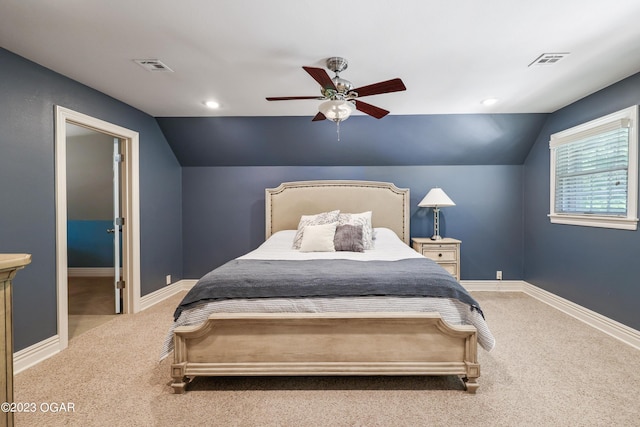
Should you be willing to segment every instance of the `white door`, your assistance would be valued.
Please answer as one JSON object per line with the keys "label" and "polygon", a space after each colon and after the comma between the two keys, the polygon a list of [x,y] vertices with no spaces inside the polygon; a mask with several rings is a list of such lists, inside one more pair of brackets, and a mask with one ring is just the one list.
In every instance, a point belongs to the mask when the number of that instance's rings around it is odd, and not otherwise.
{"label": "white door", "polygon": [[122,156],[120,148],[121,143],[119,138],[114,138],[113,175],[113,192],[114,220],[113,224],[114,254],[114,271],[115,309],[116,314],[122,313],[122,291],[124,286],[124,282],[121,277],[121,245],[122,227],[125,223],[121,213],[121,184],[121,174]]}

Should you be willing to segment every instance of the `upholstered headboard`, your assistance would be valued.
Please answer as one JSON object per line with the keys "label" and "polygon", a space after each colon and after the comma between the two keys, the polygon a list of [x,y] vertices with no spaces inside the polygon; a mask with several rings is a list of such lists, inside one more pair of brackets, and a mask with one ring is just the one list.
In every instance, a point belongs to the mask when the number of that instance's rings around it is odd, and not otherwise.
{"label": "upholstered headboard", "polygon": [[266,218],[266,237],[268,238],[277,231],[297,228],[301,215],[308,215],[337,209],[345,213],[357,213],[372,210],[372,227],[386,227],[394,231],[405,243],[409,244],[410,236],[409,217],[409,189],[397,188],[393,183],[368,181],[332,180],[322,180],[320,181],[303,181],[282,183],[278,187],[265,190]]}

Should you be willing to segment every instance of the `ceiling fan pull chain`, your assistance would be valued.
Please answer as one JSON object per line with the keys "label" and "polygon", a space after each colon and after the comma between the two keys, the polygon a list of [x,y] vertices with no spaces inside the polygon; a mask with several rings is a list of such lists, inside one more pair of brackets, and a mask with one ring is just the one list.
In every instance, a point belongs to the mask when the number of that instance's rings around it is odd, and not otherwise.
{"label": "ceiling fan pull chain", "polygon": [[340,121],[335,122],[337,123],[337,139],[339,143],[340,140]]}

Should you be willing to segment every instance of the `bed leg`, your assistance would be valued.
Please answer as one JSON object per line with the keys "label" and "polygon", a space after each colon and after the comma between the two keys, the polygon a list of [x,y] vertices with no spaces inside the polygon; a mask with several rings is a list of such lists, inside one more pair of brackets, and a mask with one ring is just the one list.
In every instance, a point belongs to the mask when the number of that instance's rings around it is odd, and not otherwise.
{"label": "bed leg", "polygon": [[477,381],[477,377],[472,377],[470,378],[466,376],[465,375],[462,379],[466,391],[471,394],[476,394],[477,388],[478,390],[479,385]]}
{"label": "bed leg", "polygon": [[174,394],[184,394],[186,390],[186,386],[188,382],[190,382],[188,377],[185,373],[186,363],[176,363],[172,364],[171,369],[171,375],[173,379],[172,385],[174,392]]}
{"label": "bed leg", "polygon": [[174,394],[184,394],[186,390],[186,388],[187,382],[185,377],[181,377],[183,378],[174,378],[174,380],[171,385],[174,391]]}

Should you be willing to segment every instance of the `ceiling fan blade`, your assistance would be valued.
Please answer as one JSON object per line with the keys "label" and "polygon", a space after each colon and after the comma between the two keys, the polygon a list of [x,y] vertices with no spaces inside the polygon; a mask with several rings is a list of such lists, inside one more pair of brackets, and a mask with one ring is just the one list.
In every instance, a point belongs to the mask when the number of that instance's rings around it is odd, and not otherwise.
{"label": "ceiling fan blade", "polygon": [[323,113],[319,112],[314,117],[312,120],[313,121],[318,121],[325,120],[326,118],[326,117]]}
{"label": "ceiling fan blade", "polygon": [[271,101],[293,100],[300,100],[311,99],[320,100],[324,99],[324,97],[314,96],[292,96],[290,97],[267,97],[266,100]]}
{"label": "ceiling fan blade", "polygon": [[357,92],[358,96],[360,97],[373,95],[394,92],[407,90],[404,84],[400,78],[396,78],[386,81],[380,82],[354,89],[353,91]]}
{"label": "ceiling fan blade", "polygon": [[330,89],[337,90],[336,86],[328,74],[324,69],[320,68],[311,67],[303,66],[302,68],[308,73],[325,89]]}
{"label": "ceiling fan blade", "polygon": [[387,115],[389,111],[383,109],[367,103],[355,99],[356,109],[378,119],[379,119]]}

